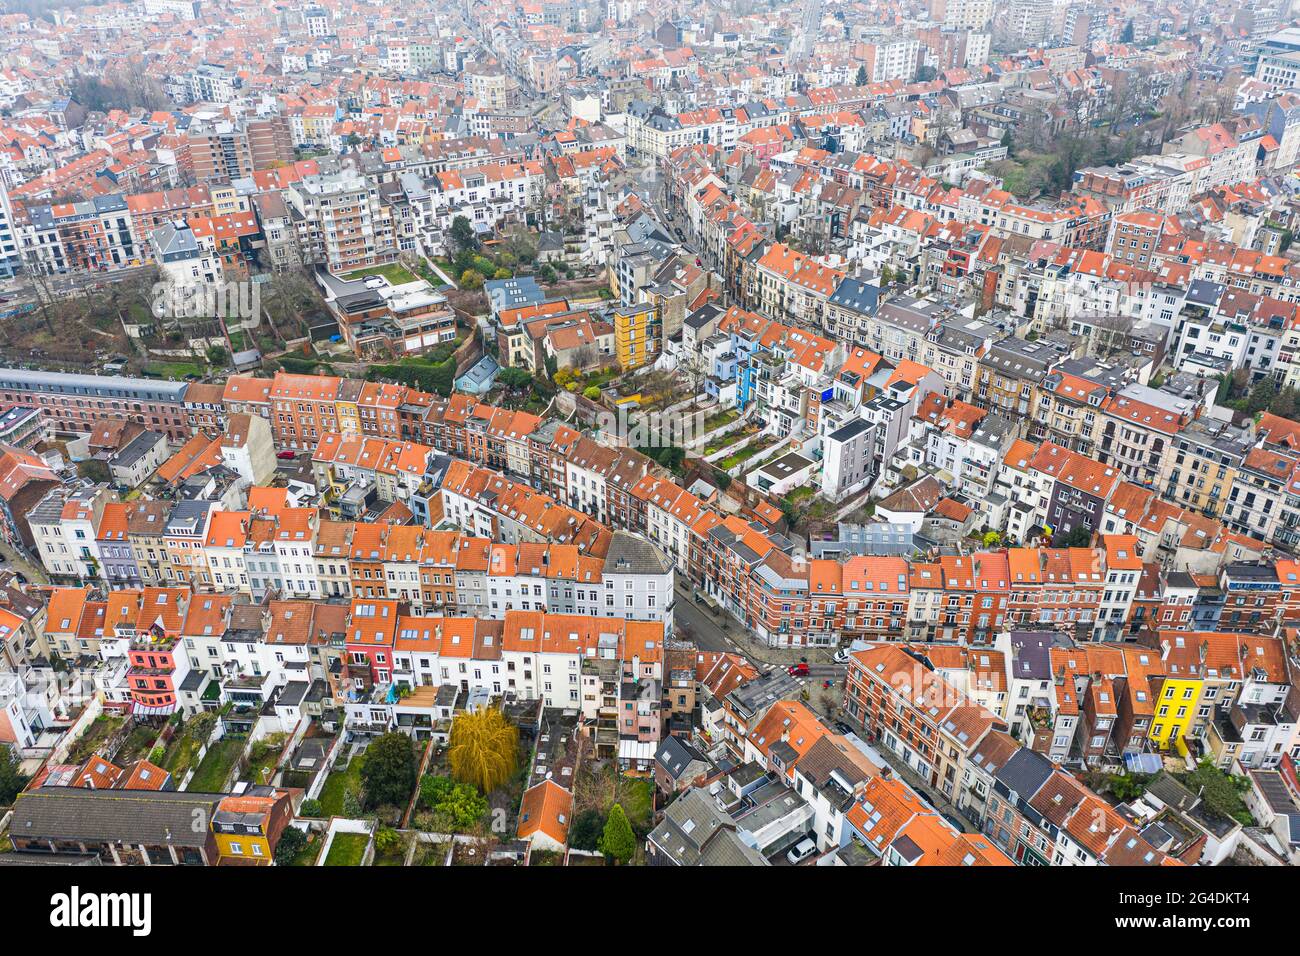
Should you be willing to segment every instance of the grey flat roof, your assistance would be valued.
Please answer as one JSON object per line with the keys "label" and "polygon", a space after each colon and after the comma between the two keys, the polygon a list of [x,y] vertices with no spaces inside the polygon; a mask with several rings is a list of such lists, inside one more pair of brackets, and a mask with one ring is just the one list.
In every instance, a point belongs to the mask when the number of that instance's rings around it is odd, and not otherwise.
{"label": "grey flat roof", "polygon": [[172,382],[120,376],[102,376],[8,368],[0,368],[0,388],[7,387],[103,397],[134,395],[178,402],[182,401],[188,382]]}

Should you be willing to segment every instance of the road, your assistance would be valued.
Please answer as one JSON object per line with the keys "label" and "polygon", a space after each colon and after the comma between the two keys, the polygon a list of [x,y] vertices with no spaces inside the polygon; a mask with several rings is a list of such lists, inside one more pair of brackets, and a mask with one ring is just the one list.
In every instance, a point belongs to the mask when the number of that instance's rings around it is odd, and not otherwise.
{"label": "road", "polygon": [[[809,671],[806,681],[809,690],[808,705],[829,720],[845,719],[839,711],[847,667],[829,662],[830,648],[805,648],[790,650],[764,647],[743,633],[743,627],[723,611],[713,614],[708,605],[695,602],[693,588],[679,578],[676,582],[674,616],[676,625],[688,629],[699,650],[739,654],[761,669],[769,665],[786,666],[797,662],[804,656],[808,657]],[[922,793],[926,800],[952,823],[967,832],[976,832],[976,828],[937,789],[907,766],[903,760],[880,745],[874,750],[891,768],[897,776]],[[828,690],[822,686],[827,679],[834,683]]]}
{"label": "road", "polygon": [[813,647],[788,649],[767,647],[748,633],[743,625],[724,611],[713,612],[710,605],[696,602],[694,589],[679,577],[676,582],[674,616],[677,626],[684,625],[699,648],[706,651],[739,654],[759,668],[770,665],[787,666],[806,660],[809,665],[809,680],[815,683],[829,679],[839,684],[847,674],[847,666],[834,664],[830,659],[833,648]]}
{"label": "road", "polygon": [[677,626],[686,625],[697,646],[702,650],[720,653],[744,653],[740,646],[735,642],[720,623],[725,612],[721,612],[716,616],[704,605],[696,603],[690,586],[683,584],[679,577],[676,586],[674,621]]}

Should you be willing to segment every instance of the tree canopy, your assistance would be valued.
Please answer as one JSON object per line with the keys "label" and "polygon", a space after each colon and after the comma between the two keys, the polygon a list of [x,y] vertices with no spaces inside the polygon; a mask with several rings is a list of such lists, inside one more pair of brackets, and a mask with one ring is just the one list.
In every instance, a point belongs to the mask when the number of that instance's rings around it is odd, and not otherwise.
{"label": "tree canopy", "polygon": [[630,823],[620,803],[615,803],[609,813],[599,844],[600,851],[606,856],[614,859],[619,862],[625,862],[630,859],[635,851],[636,842]]}
{"label": "tree canopy", "polygon": [[374,740],[367,749],[361,775],[365,787],[366,801],[369,806],[393,805],[402,806],[408,801],[416,783],[417,763],[413,741],[403,733],[394,731],[383,735]]}
{"label": "tree canopy", "polygon": [[457,714],[452,723],[447,757],[454,779],[472,785],[487,794],[507,782],[514,773],[518,762],[518,728],[508,720],[499,708],[483,707],[475,711],[467,711]]}
{"label": "tree canopy", "polygon": [[274,850],[274,858],[276,865],[283,866],[292,865],[303,850],[308,844],[308,838],[303,831],[290,825],[282,832]]}
{"label": "tree canopy", "polygon": [[420,793],[420,804],[435,813],[440,819],[436,825],[457,832],[469,830],[481,821],[488,811],[488,800],[471,785],[458,783],[446,776],[427,776],[421,780]]}
{"label": "tree canopy", "polygon": [[0,744],[0,806],[10,805],[28,782],[28,778],[20,773],[18,756],[11,747]]}
{"label": "tree canopy", "polygon": [[474,250],[478,248],[478,240],[472,225],[466,216],[457,215],[453,220],[449,233],[451,239],[460,250]]}

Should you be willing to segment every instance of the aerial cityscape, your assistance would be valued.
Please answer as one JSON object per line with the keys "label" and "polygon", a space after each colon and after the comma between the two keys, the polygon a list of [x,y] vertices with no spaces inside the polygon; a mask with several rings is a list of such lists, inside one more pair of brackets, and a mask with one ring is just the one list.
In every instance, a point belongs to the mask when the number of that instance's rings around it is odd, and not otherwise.
{"label": "aerial cityscape", "polygon": [[[1300,3],[1295,0],[409,0],[0,0],[0,868],[393,867],[1259,867],[1300,865],[1300,250]],[[108,925],[75,885],[52,906],[51,925]]]}

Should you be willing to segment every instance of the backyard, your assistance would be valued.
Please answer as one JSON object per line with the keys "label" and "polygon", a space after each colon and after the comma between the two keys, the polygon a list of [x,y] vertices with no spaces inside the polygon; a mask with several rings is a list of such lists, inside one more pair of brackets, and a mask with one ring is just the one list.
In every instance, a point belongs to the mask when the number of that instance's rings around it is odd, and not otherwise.
{"label": "backyard", "polygon": [[703,456],[710,456],[743,440],[752,437],[760,430],[759,426],[752,424],[748,424],[710,440],[703,449]]}
{"label": "backyard", "polygon": [[227,778],[237,762],[245,744],[245,737],[225,737],[210,745],[203,759],[197,768],[186,789],[193,792],[208,793],[224,792]]}
{"label": "backyard", "polygon": [[339,769],[337,764],[326,780],[320,795],[321,813],[322,817],[340,816],[344,814],[344,796],[346,791],[351,791],[359,796],[362,790],[361,771],[364,764],[364,755],[353,756],[344,769]]}
{"label": "backyard", "polygon": [[446,866],[450,845],[446,843],[427,843],[421,842],[417,847],[412,863],[413,866]]}
{"label": "backyard", "polygon": [[637,860],[642,852],[639,845],[654,826],[654,785],[650,779],[622,774],[612,761],[590,761],[582,764],[575,786],[574,820],[587,811],[595,811],[605,818],[615,803],[621,805],[638,840]]}
{"label": "backyard", "polygon": [[179,782],[190,768],[196,754],[200,750],[215,726],[216,714],[211,712],[205,712],[192,718],[177,730],[167,744],[162,765]]}
{"label": "backyard", "polygon": [[806,532],[808,522],[824,522],[834,517],[836,506],[831,502],[819,496],[814,488],[807,486],[800,486],[790,491],[781,501],[781,509],[792,529],[798,529]]}
{"label": "backyard", "polygon": [[1193,771],[1172,775],[1194,793],[1199,793],[1205,806],[1222,816],[1231,819],[1244,826],[1257,825],[1243,798],[1250,788],[1249,778],[1235,776],[1215,766],[1209,760],[1202,760]]}
{"label": "backyard", "polygon": [[360,866],[362,862],[369,840],[369,835],[364,833],[347,833],[339,832],[334,834],[324,866]]}
{"label": "backyard", "polygon": [[744,448],[716,462],[717,466],[726,471],[742,465],[760,453],[770,448],[782,439],[778,436],[768,433],[752,441]]}
{"label": "backyard", "polygon": [[646,836],[652,828],[654,786],[649,779],[620,775],[618,779],[616,801],[621,804],[635,833],[640,837]]}
{"label": "backyard", "polygon": [[[381,829],[379,834],[376,838],[376,850],[371,864],[378,867],[399,867],[404,865],[407,852],[414,837],[413,833],[397,833],[397,831],[387,831],[396,837],[395,841],[390,837],[384,838],[385,830]],[[381,849],[381,841],[386,845],[386,849]]]}
{"label": "backyard", "polygon": [[310,867],[316,864],[323,842],[323,836],[312,833],[308,835],[308,841],[294,858],[291,866],[300,867]]}
{"label": "backyard", "polygon": [[704,433],[706,434],[718,428],[720,428],[735,422],[740,416],[740,410],[733,407],[724,409],[706,417],[704,421]]}
{"label": "backyard", "polygon": [[101,715],[92,722],[83,734],[69,749],[68,762],[78,764],[83,762],[100,749],[104,744],[124,723],[126,718],[106,715]]}
{"label": "backyard", "polygon": [[269,784],[274,774],[285,745],[286,734],[274,734],[255,742],[251,745],[248,764],[240,775],[241,780],[254,784]]}
{"label": "backyard", "polygon": [[158,727],[142,723],[134,727],[124,739],[113,756],[114,762],[122,766],[141,758],[147,758],[158,736]]}
{"label": "backyard", "polygon": [[160,361],[147,363],[142,370],[144,377],[164,379],[174,381],[182,380],[190,377],[201,378],[207,367],[196,361],[176,361],[166,362]]}

